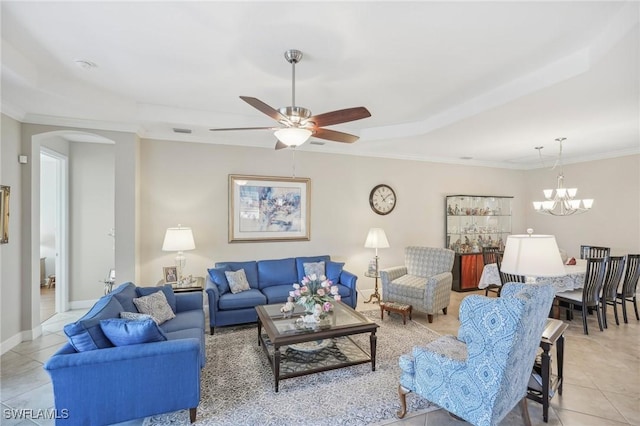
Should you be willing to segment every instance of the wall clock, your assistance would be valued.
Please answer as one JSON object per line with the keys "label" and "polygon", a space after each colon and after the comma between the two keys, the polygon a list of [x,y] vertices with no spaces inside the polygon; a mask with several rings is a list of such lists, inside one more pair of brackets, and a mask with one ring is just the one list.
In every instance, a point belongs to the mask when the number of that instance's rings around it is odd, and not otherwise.
{"label": "wall clock", "polygon": [[391,187],[385,184],[381,184],[376,186],[371,190],[369,198],[370,206],[374,212],[380,215],[387,215],[394,209],[397,201],[395,192]]}

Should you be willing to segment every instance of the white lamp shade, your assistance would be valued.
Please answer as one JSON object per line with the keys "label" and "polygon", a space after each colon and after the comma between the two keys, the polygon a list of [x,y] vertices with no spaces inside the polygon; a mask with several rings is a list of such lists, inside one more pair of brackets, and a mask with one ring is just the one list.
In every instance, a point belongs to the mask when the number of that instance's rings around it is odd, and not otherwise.
{"label": "white lamp shade", "polygon": [[163,251],[183,251],[195,249],[195,244],[191,228],[178,226],[177,228],[167,228],[162,248]]}
{"label": "white lamp shade", "polygon": [[365,243],[365,248],[389,248],[389,243],[386,236],[385,231],[381,228],[371,228],[368,233]]}
{"label": "white lamp shade", "polygon": [[566,273],[554,235],[512,235],[507,237],[503,258],[501,264],[501,270],[507,273],[525,276],[545,277],[560,276],[565,275]]}
{"label": "white lamp shade", "polygon": [[280,129],[274,132],[274,134],[278,140],[285,144],[289,146],[298,146],[302,144],[308,140],[312,133],[309,129],[299,128],[291,127],[293,128],[286,128]]}

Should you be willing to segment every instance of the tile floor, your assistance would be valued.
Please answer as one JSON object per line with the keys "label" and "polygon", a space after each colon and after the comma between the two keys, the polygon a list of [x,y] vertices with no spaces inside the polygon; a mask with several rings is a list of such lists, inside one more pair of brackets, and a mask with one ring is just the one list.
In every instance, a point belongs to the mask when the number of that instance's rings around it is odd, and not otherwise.
{"label": "tile floor", "polygon": [[[552,400],[548,426],[595,425],[640,425],[640,322],[631,314],[630,323],[616,326],[610,313],[609,328],[603,332],[598,331],[595,315],[589,319],[590,335],[583,335],[580,319],[574,319],[566,333],[565,354],[565,382],[563,395],[556,395]],[[44,334],[36,340],[21,343],[0,358],[0,396],[2,408],[0,424],[9,425],[31,426],[35,424],[52,425],[53,420],[19,420],[6,418],[7,410],[12,408],[43,409],[53,407],[53,398],[50,380],[42,365],[66,340],[62,328],[65,324],[77,320],[85,311],[70,311],[53,317],[43,324]],[[415,415],[408,413],[406,418],[401,421],[390,421],[385,424],[409,426],[461,426],[467,423],[453,419],[442,409],[427,414]],[[438,315],[428,327],[442,334],[456,334],[458,327],[457,313],[461,299],[470,293],[453,293],[448,315]],[[541,405],[529,400],[529,414],[534,425],[543,425]],[[501,425],[522,425],[518,407],[502,421]],[[359,303],[359,310],[378,309],[377,305]],[[414,313],[414,320],[427,324],[426,316]],[[127,426],[140,425],[141,421],[125,422]]]}

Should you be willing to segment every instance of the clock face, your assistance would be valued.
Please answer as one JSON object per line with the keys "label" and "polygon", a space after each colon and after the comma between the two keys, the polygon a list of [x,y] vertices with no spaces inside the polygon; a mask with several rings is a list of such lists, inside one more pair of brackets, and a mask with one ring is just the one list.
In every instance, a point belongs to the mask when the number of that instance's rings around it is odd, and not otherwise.
{"label": "clock face", "polygon": [[389,214],[394,208],[396,204],[396,195],[392,188],[385,184],[381,184],[374,187],[370,193],[369,202],[372,209],[375,213],[382,215]]}

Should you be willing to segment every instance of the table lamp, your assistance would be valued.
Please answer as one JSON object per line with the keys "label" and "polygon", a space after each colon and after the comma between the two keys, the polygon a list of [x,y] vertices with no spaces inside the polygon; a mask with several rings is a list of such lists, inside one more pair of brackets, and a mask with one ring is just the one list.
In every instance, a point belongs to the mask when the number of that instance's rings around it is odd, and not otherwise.
{"label": "table lamp", "polygon": [[552,277],[565,275],[566,273],[554,235],[533,235],[533,230],[527,229],[528,235],[512,235],[508,236],[501,264],[501,271],[508,273],[527,277],[527,282],[531,282],[536,277]]}
{"label": "table lamp", "polygon": [[166,231],[162,248],[163,251],[176,251],[178,252],[175,260],[176,264],[178,284],[182,281],[182,270],[186,264],[186,260],[183,251],[195,249],[195,244],[191,228],[187,227],[183,227],[179,224],[177,228],[168,228]]}
{"label": "table lamp", "polygon": [[380,296],[378,292],[379,263],[378,248],[390,248],[385,232],[382,228],[371,228],[368,233],[365,243],[366,248],[375,248],[375,287],[374,292],[366,303],[369,303],[374,297],[380,300]]}

